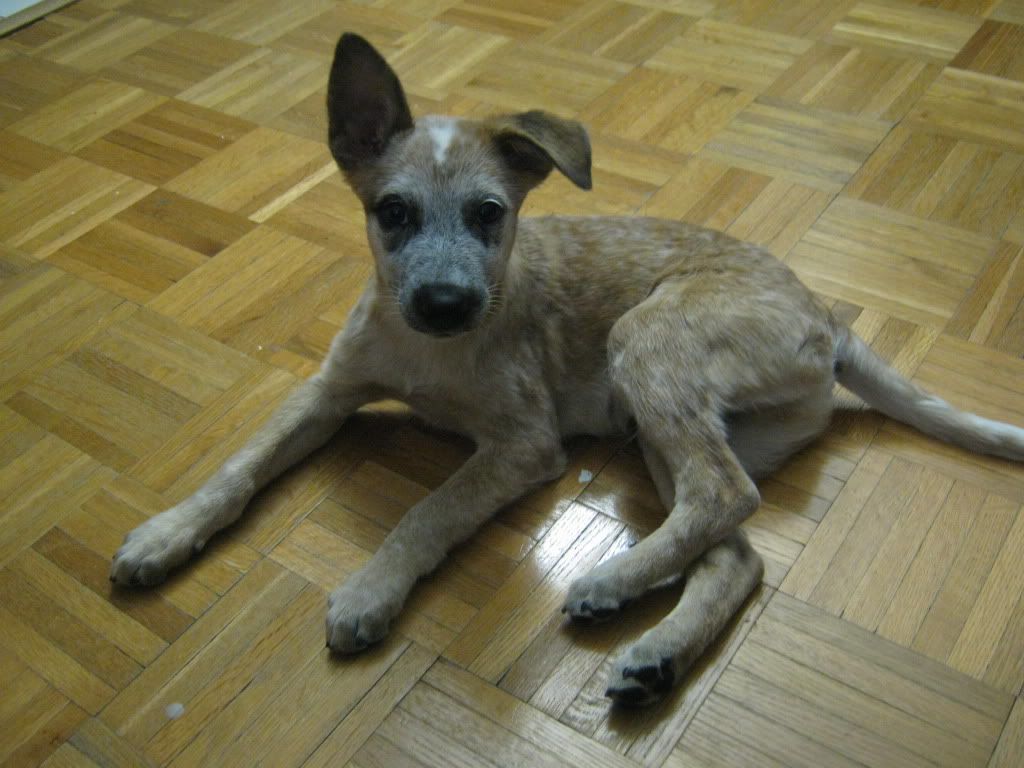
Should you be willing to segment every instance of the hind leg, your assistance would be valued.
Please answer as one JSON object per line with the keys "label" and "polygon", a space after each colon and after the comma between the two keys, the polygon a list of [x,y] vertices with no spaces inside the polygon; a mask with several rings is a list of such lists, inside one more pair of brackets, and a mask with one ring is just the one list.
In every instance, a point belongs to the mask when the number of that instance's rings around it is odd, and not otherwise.
{"label": "hind leg", "polygon": [[[606,695],[618,703],[629,706],[639,706],[651,703],[664,695],[716,638],[763,578],[763,561],[749,543],[745,534],[739,529],[700,556],[684,573],[686,586],[679,602],[670,614],[625,650],[616,661],[609,675]],[[640,443],[645,460],[663,505],[671,511],[675,502],[675,490],[669,466],[650,443],[641,436]],[[821,422],[822,403],[812,403],[798,410],[807,417],[798,421],[800,426],[781,432],[791,439],[785,442],[794,451]],[[758,439],[746,447],[753,449],[737,454],[746,469],[751,469],[744,459],[758,460],[759,467],[769,457],[778,457],[781,453],[778,443],[767,444]],[[736,436],[758,438],[763,434],[758,431]],[[755,421],[759,427],[771,426],[762,418]]]}
{"label": "hind leg", "polygon": [[[665,523],[636,546],[607,560],[571,585],[564,610],[577,619],[603,618],[662,581],[680,575],[699,556],[733,532],[759,506],[759,494],[743,461],[747,460],[761,471],[808,441],[823,428],[830,408],[827,397],[832,385],[832,341],[827,317],[797,294],[777,300],[783,286],[766,298],[755,295],[746,301],[741,294],[724,302],[721,274],[710,280],[662,284],[649,298],[619,319],[609,338],[609,371],[623,404],[636,420],[644,453],[660,494],[670,511]],[[754,417],[727,422],[727,414],[750,414]],[[730,441],[729,427],[736,428],[736,449]],[[760,290],[743,283],[743,291]]]}
{"label": "hind leg", "polygon": [[778,468],[791,456],[822,434],[827,427],[833,410],[832,391],[834,382],[828,377],[815,389],[811,389],[799,399],[779,405],[732,415],[725,422],[730,446],[749,475],[755,479],[763,478]]}
{"label": "hind leg", "polygon": [[[759,497],[750,478],[764,476],[823,432],[831,416],[831,400],[827,384],[800,401],[736,418],[730,424],[727,441],[724,432],[712,426],[710,445],[681,432],[673,442],[688,446],[688,460],[674,469],[649,437],[640,434],[640,446],[660,499],[670,513],[664,524],[634,547],[606,561],[572,584],[563,610],[579,620],[603,620],[611,617],[621,606],[668,579],[679,576],[705,544],[709,546],[739,526],[758,507]],[[718,477],[707,467],[717,464],[728,469]],[[700,454],[711,452],[702,460]]]}
{"label": "hind leg", "polygon": [[622,654],[614,664],[608,680],[606,695],[619,703],[630,705],[649,704],[668,692],[677,680],[721,633],[729,621],[760,582],[763,574],[763,563],[741,531],[736,531],[697,559],[685,573],[686,585],[679,603],[666,618],[645,633]]}
{"label": "hind leg", "polygon": [[670,497],[673,503],[668,517],[661,526],[634,546],[602,563],[570,586],[564,610],[578,619],[599,619],[608,617],[625,602],[639,596],[660,583],[681,574],[689,564],[710,547],[722,540],[755,511],[760,501],[758,491],[727,443],[723,429],[711,412],[691,410],[682,414],[669,413],[655,418],[638,419],[644,439],[644,448],[662,497]]}

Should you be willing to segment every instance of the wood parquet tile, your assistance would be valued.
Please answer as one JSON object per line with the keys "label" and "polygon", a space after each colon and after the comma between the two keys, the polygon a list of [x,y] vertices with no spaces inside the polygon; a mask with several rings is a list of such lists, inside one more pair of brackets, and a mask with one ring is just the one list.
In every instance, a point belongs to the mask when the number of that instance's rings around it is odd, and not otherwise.
{"label": "wood parquet tile", "polygon": [[570,580],[653,530],[664,514],[636,446],[626,441],[574,440],[565,476],[503,510],[416,589],[387,641],[355,659],[333,659],[323,646],[324,594],[369,557],[406,510],[470,456],[467,441],[420,427],[399,403],[382,403],[357,415],[328,444],[257,497],[246,516],[167,583],[146,592],[113,589],[106,575],[126,531],[192,492],[255,431],[299,380],[313,373],[372,272],[361,209],[324,147],[326,77],[335,40],[346,29],[368,36],[400,73],[415,111],[479,115],[540,107],[587,123],[595,152],[593,192],[553,178],[529,198],[526,213],[650,214],[712,226],[771,249],[900,372],[944,398],[989,417],[1024,425],[1024,4],[1021,0],[265,0],[80,0],[0,40],[0,690],[0,766],[587,766],[698,768],[889,766],[1016,768],[1024,764],[1024,467],[941,445],[870,411],[844,392],[830,433],[761,484],[763,505],[744,527],[766,562],[765,582],[663,705],[640,712],[609,710],[603,683],[618,650],[671,609],[684,585],[666,585],[607,625],[571,626],[558,611]]}

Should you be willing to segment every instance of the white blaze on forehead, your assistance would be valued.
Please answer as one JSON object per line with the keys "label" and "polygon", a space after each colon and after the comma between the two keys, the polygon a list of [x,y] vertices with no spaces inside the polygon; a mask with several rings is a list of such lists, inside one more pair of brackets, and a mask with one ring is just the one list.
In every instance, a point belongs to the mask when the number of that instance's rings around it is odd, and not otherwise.
{"label": "white blaze on forehead", "polygon": [[428,116],[421,119],[420,123],[425,127],[433,143],[434,157],[438,164],[442,164],[446,158],[449,147],[458,130],[458,121],[453,118],[438,116]]}

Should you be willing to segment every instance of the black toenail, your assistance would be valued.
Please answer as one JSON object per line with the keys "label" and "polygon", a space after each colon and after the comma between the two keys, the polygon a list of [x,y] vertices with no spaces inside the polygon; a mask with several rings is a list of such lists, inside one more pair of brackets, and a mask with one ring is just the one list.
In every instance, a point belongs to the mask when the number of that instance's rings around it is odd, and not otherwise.
{"label": "black toenail", "polygon": [[614,702],[625,706],[636,706],[644,704],[650,700],[650,696],[644,688],[637,686],[632,686],[627,688],[621,688],[617,689],[609,688],[606,692],[606,697],[613,699]]}
{"label": "black toenail", "polygon": [[626,668],[623,672],[623,676],[631,677],[647,684],[655,682],[659,676],[658,671],[654,666],[645,666],[638,668]]}
{"label": "black toenail", "polygon": [[661,681],[659,684],[659,692],[663,692],[669,690],[673,685],[675,681],[675,677],[674,664],[671,658],[666,657],[662,659],[660,667]]}

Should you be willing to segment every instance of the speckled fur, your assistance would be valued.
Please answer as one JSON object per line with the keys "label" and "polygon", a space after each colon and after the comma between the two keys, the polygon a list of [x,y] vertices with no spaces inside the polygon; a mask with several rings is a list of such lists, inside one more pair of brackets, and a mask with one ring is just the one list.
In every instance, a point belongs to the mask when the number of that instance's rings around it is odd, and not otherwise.
{"label": "speckled fur", "polygon": [[[665,579],[685,575],[687,584],[677,609],[628,648],[612,668],[607,693],[621,704],[644,704],[665,693],[717,635],[760,581],[763,564],[738,528],[760,503],[753,477],[769,471],[827,427],[835,375],[884,412],[973,449],[1024,459],[1024,431],[961,413],[903,380],[830,315],[784,265],[762,249],[687,223],[639,218],[517,218],[525,194],[555,168],[584,188],[590,185],[590,147],[581,125],[537,112],[476,121],[431,120],[415,127],[395,75],[364,40],[346,35],[339,43],[329,89],[330,145],[341,168],[367,209],[367,231],[377,270],[317,374],[296,392],[260,432],[194,495],[133,531],[115,557],[111,577],[120,583],[155,583],[238,517],[255,491],[329,438],[348,415],[366,402],[387,397],[407,402],[426,419],[474,438],[477,450],[451,478],[409,510],[369,562],[331,595],[326,626],[327,644],[339,652],[354,652],[383,638],[414,584],[500,507],[564,471],[563,439],[574,434],[636,434],[668,516],[659,530],[572,583],[564,610],[579,621],[603,619]],[[440,338],[418,331],[409,298],[418,286],[440,278],[457,282],[482,298],[480,310],[458,335]],[[377,209],[389,194],[415,205],[417,226],[399,237],[382,229]],[[503,203],[505,218],[484,234],[467,223],[467,212],[483,195]]]}

